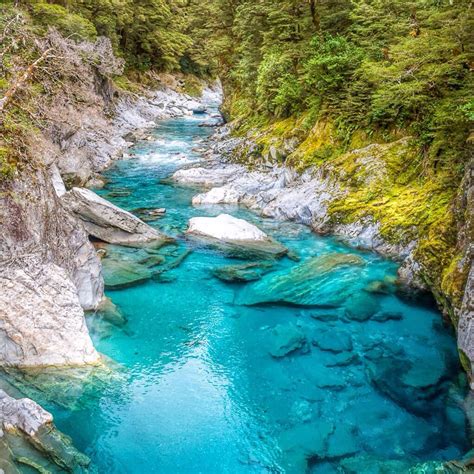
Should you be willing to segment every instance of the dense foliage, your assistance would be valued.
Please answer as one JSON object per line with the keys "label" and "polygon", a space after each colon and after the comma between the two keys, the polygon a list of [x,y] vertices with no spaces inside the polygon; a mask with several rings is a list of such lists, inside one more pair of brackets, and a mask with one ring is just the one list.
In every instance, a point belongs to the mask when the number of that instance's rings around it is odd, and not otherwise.
{"label": "dense foliage", "polygon": [[27,7],[40,32],[52,26],[68,36],[88,39],[101,35],[109,36],[117,54],[125,58],[129,70],[153,69],[191,73],[201,76],[220,75],[228,92],[229,108],[234,115],[267,123],[278,119],[306,114],[311,127],[321,116],[334,122],[342,140],[348,141],[356,129],[390,135],[408,134],[416,137],[424,160],[424,169],[448,171],[453,176],[459,176],[466,160],[470,122],[474,115],[472,87],[474,8],[470,0],[280,0],[22,0],[14,3]]}
{"label": "dense foliage", "polygon": [[474,8],[470,0],[397,0],[389,2],[378,0],[325,0],[243,1],[207,0],[206,4],[231,26],[224,31],[228,41],[217,39],[227,47],[225,61],[218,66],[226,71],[227,89],[234,93],[236,114],[266,116],[269,120],[309,112],[313,123],[319,117],[330,117],[346,137],[357,128],[368,132],[381,131],[387,134],[405,133],[415,136],[425,157],[425,168],[448,170],[457,176],[466,161],[470,122],[473,117],[472,81],[473,53]]}

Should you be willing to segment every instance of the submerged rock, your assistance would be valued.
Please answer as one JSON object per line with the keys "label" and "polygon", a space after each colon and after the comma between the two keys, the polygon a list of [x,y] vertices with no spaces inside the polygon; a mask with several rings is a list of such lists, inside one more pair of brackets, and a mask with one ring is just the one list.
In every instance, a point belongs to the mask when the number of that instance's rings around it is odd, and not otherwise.
{"label": "submerged rock", "polygon": [[351,287],[351,283],[357,282],[359,278],[360,268],[364,264],[364,260],[356,255],[339,253],[334,253],[312,258],[293,268],[289,271],[278,272],[264,277],[259,281],[243,289],[237,298],[238,304],[253,305],[269,303],[283,303],[301,306],[318,307],[336,307],[343,303],[354,291]]}
{"label": "submerged rock", "polygon": [[341,352],[334,355],[325,365],[328,367],[345,367],[354,364],[359,364],[360,360],[358,356],[351,352]]}
{"label": "submerged rock", "polygon": [[93,366],[63,367],[9,368],[4,368],[0,371],[2,387],[10,393],[17,395],[17,393],[32,399],[41,399],[70,411],[83,410],[102,397],[105,391],[109,391],[119,386],[126,374],[121,366],[111,360],[104,357],[102,364]]}
{"label": "submerged rock", "polygon": [[405,474],[409,473],[412,465],[409,461],[397,460],[389,460],[377,458],[369,455],[358,455],[351,457],[346,457],[340,461],[340,467],[345,474]]}
{"label": "submerged rock", "polygon": [[361,292],[353,295],[345,302],[346,316],[347,318],[352,321],[362,322],[367,321],[373,317],[378,313],[379,307],[379,303],[376,298],[367,293]]}
{"label": "submerged rock", "polygon": [[320,420],[316,422],[301,424],[294,427],[282,433],[279,438],[279,448],[284,452],[285,472],[292,473],[301,473],[306,472],[310,462],[316,459],[324,459],[327,455],[327,445],[329,437],[334,430],[334,425],[328,421]]}
{"label": "submerged rock", "polygon": [[114,304],[110,298],[104,297],[103,301],[102,301],[94,315],[96,317],[100,317],[105,321],[118,327],[123,327],[127,322],[127,320],[120,311],[118,307]]}
{"label": "submerged rock", "polygon": [[371,383],[382,393],[408,411],[418,416],[429,416],[438,404],[439,409],[444,406],[443,383],[447,380],[446,375],[448,373],[445,360],[440,356],[427,358],[423,360],[408,360],[401,356],[377,358],[367,364],[369,378]]}
{"label": "submerged rock", "polygon": [[340,319],[341,315],[337,312],[329,312],[325,311],[323,312],[319,312],[313,313],[310,315],[312,318],[325,323],[338,321]]}
{"label": "submerged rock", "polygon": [[373,315],[371,318],[372,321],[382,322],[386,322],[391,320],[394,321],[399,321],[403,319],[403,315],[401,312],[387,311],[380,311]]}
{"label": "submerged rock", "polygon": [[356,454],[361,448],[359,443],[357,440],[355,430],[353,427],[346,425],[337,425],[334,431],[331,435],[328,441],[327,458],[336,458],[345,457]]}
{"label": "submerged rock", "polygon": [[339,391],[344,389],[347,385],[345,381],[341,377],[338,373],[335,373],[334,369],[324,368],[326,369],[320,370],[316,373],[316,386],[322,389],[327,389],[335,391]]}
{"label": "submerged rock", "polygon": [[349,334],[337,331],[321,331],[313,338],[313,345],[317,346],[324,351],[328,351],[336,353],[347,351],[351,351],[353,347],[351,338]]}
{"label": "submerged rock", "polygon": [[212,272],[215,277],[226,282],[246,282],[259,280],[264,274],[270,271],[273,266],[273,263],[269,261],[262,261],[260,262],[256,262],[239,265],[232,265],[216,268]]}
{"label": "submerged rock", "polygon": [[133,262],[120,260],[116,258],[108,257],[103,260],[103,271],[106,289],[113,290],[121,289],[141,284],[151,279],[153,275],[151,271],[144,266],[140,266]]}
{"label": "submerged rock", "polygon": [[272,339],[271,342],[270,354],[276,358],[280,358],[298,350],[305,352],[309,350],[306,337],[302,330],[297,327],[293,324],[288,324],[284,325],[277,325],[273,330],[271,334]]}
{"label": "submerged rock", "polygon": [[227,214],[221,214],[216,217],[198,217],[190,219],[187,234],[198,238],[212,245],[216,245],[222,249],[236,250],[241,249],[243,253],[250,255],[264,255],[278,257],[284,255],[288,250],[282,245],[274,240],[254,225],[242,219],[239,219]]}
{"label": "submerged rock", "polygon": [[90,462],[89,458],[79,452],[74,448],[70,439],[58,431],[53,424],[53,416],[33,401],[27,398],[17,399],[11,397],[2,390],[0,390],[0,442],[0,467],[6,474],[24,472],[22,467],[27,466],[37,472],[63,472],[86,473]]}
{"label": "submerged rock", "polygon": [[109,243],[130,246],[142,246],[147,245],[160,246],[171,240],[171,239],[148,225],[132,214],[118,207],[94,193],[90,190],[82,188],[74,188],[61,198],[70,211],[74,213],[83,223],[89,234],[99,239]]}

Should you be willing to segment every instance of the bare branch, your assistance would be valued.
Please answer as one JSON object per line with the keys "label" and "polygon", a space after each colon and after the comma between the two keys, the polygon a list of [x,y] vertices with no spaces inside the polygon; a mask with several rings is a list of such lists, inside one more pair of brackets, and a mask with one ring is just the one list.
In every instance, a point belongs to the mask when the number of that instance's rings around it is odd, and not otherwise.
{"label": "bare branch", "polygon": [[39,58],[38,58],[24,70],[7,91],[4,97],[0,101],[0,114],[3,112],[14,96],[30,79],[34,71],[40,63],[50,56],[51,48],[44,51]]}

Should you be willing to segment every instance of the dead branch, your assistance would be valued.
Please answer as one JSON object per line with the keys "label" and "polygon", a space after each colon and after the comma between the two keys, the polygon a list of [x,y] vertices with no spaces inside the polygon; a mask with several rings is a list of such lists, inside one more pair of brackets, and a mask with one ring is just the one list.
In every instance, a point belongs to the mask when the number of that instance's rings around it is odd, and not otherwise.
{"label": "dead branch", "polygon": [[39,58],[38,58],[24,70],[7,91],[4,97],[0,101],[0,115],[3,112],[14,96],[18,91],[20,89],[25,86],[30,79],[33,73],[39,64],[41,64],[44,60],[48,58],[52,49],[50,48],[44,51]]}

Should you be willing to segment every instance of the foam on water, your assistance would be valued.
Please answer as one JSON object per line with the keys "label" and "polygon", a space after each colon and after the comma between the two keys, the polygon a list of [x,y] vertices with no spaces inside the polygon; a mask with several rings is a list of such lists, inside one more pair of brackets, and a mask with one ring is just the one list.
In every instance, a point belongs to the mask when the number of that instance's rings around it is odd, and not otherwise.
{"label": "foam on water", "polygon": [[[72,437],[77,447],[89,455],[100,473],[219,473],[336,472],[351,463],[354,472],[373,472],[374,465],[385,465],[386,472],[407,472],[408,467],[420,461],[454,459],[468,450],[466,418],[461,408],[466,388],[458,364],[454,337],[434,306],[397,294],[391,289],[373,294],[361,289],[374,282],[385,282],[390,289],[398,265],[374,254],[352,250],[335,239],[316,236],[303,226],[261,218],[244,209],[231,206],[192,208],[190,199],[197,191],[160,182],[188,160],[199,159],[193,147],[210,133],[209,128],[197,126],[210,117],[194,116],[161,122],[153,134],[155,141],[138,143],[132,151],[141,158],[120,161],[108,173],[109,183],[102,193],[125,188],[132,192],[112,199],[125,209],[166,207],[167,215],[152,225],[178,237],[192,216],[212,216],[224,212],[247,219],[298,254],[300,262],[284,258],[262,279],[264,292],[275,274],[285,275],[309,259],[330,253],[357,254],[364,262],[357,270],[357,283],[347,280],[352,295],[362,295],[378,306],[379,313],[402,315],[385,321],[349,319],[339,308],[302,307],[279,304],[248,306],[237,304],[239,297],[255,284],[228,284],[213,277],[212,268],[246,262],[180,240],[177,248],[163,249],[166,258],[190,248],[194,250],[177,268],[166,273],[167,278],[108,293],[129,321],[120,329],[97,320],[90,326],[97,349],[121,365],[124,376],[77,395],[81,402],[71,409],[55,405],[54,384],[48,396],[39,392],[35,398],[53,412],[59,428]],[[303,335],[309,344],[279,359],[271,356],[277,324]],[[313,291],[341,291],[342,280],[335,278],[323,287]],[[416,384],[430,383],[432,377],[438,386],[427,398]],[[340,352],[333,342],[349,337],[352,345],[349,351]],[[133,257],[135,249],[122,249]]]}

